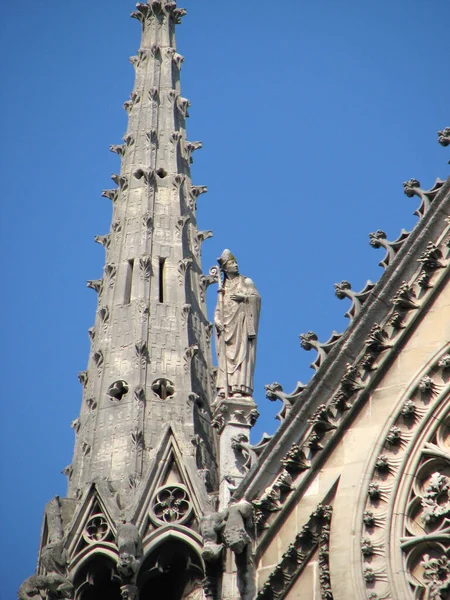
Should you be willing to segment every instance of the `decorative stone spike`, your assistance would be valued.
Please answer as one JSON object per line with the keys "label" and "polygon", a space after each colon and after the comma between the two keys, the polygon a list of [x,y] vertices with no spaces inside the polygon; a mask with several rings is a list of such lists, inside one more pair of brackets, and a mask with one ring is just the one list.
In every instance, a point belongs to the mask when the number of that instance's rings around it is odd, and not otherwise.
{"label": "decorative stone spike", "polygon": [[310,367],[317,371],[320,367],[334,346],[343,335],[334,331],[328,341],[324,343],[320,343],[316,334],[310,331],[310,332],[300,335],[301,345],[302,348],[308,351],[314,348],[317,352],[317,357]]}
{"label": "decorative stone spike", "polygon": [[342,282],[334,285],[336,297],[340,299],[348,298],[351,300],[352,304],[350,308],[345,315],[348,318],[352,320],[361,312],[361,308],[370,295],[375,285],[374,283],[368,280],[364,288],[360,292],[356,293],[351,289],[351,284],[347,281],[343,280]]}
{"label": "decorative stone spike", "polygon": [[385,232],[381,230],[369,234],[370,244],[373,248],[378,248],[382,247],[386,250],[386,254],[383,260],[378,264],[386,270],[410,234],[410,233],[403,229],[402,230],[399,237],[394,241],[389,241],[385,238],[387,237]]}
{"label": "decorative stone spike", "polygon": [[404,191],[405,195],[411,198],[417,195],[421,200],[421,206],[413,213],[421,219],[426,213],[437,194],[444,183],[441,179],[437,179],[433,187],[429,191],[425,191],[420,187],[420,183],[416,178],[403,183]]}
{"label": "decorative stone spike", "polygon": [[284,393],[281,384],[275,382],[271,384],[265,385],[266,394],[266,398],[273,402],[280,399],[283,404],[281,411],[277,414],[275,418],[282,422],[284,421],[292,408],[300,399],[302,393],[306,386],[299,381],[294,391],[289,394]]}

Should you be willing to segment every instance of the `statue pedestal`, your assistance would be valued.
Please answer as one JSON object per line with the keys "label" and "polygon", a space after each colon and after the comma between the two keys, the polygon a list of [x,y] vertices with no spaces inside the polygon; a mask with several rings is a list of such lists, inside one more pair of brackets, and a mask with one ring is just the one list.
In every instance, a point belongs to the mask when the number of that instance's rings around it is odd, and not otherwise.
{"label": "statue pedestal", "polygon": [[218,431],[220,437],[219,450],[219,493],[220,509],[226,508],[229,504],[232,493],[237,488],[250,467],[251,456],[241,447],[249,444],[251,427],[255,424],[259,415],[256,404],[251,396],[231,396],[229,397],[217,397],[212,406],[213,414],[212,424]]}

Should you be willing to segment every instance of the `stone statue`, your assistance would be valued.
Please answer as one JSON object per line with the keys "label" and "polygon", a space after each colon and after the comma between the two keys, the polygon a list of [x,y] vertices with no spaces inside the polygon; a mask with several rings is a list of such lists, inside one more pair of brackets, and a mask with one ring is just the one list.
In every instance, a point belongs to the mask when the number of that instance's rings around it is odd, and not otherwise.
{"label": "stone statue", "polygon": [[260,296],[252,280],[239,274],[238,263],[230,250],[225,249],[218,261],[223,277],[223,283],[219,288],[219,297],[214,316],[218,362],[217,388],[219,397],[234,396],[251,396],[253,392],[253,379],[255,366],[257,335],[261,301]]}
{"label": "stone statue", "polygon": [[117,570],[123,581],[129,582],[133,580],[138,571],[143,553],[142,542],[138,529],[134,524],[123,520],[117,529],[117,534],[116,543],[118,547],[119,554],[119,558],[117,566]]}
{"label": "stone statue", "polygon": [[56,573],[61,575],[65,575],[68,561],[67,558],[67,552],[64,547],[64,544],[62,540],[54,540],[56,541],[51,541],[42,549],[41,556],[41,563],[47,573]]}
{"label": "stone statue", "polygon": [[219,513],[207,513],[200,519],[200,530],[203,540],[202,556],[205,562],[213,562],[219,559],[222,553],[223,545],[219,540],[219,536],[224,524],[222,515]]}
{"label": "stone statue", "polygon": [[232,504],[225,510],[225,526],[222,535],[224,541],[227,547],[231,549],[236,554],[242,554],[246,548],[251,543],[251,539],[248,533],[252,526],[252,507],[247,501],[241,501],[238,503]]}
{"label": "stone statue", "polygon": [[18,591],[18,596],[19,600],[54,600],[66,598],[69,599],[73,597],[74,588],[71,582],[65,577],[56,573],[51,573],[47,575],[33,575],[26,580],[20,587]]}

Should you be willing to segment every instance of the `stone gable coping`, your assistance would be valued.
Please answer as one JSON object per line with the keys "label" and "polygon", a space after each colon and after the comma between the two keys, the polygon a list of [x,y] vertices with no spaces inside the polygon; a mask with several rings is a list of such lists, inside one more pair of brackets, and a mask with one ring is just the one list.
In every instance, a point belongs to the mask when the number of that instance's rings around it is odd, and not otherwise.
{"label": "stone gable coping", "polygon": [[[447,218],[450,212],[450,178],[441,185],[433,201],[431,210],[427,210],[403,244],[370,294],[360,312],[356,315],[347,329],[322,361],[326,366],[326,377],[314,376],[302,392],[301,396],[291,409],[277,431],[268,443],[257,461],[234,494],[236,501],[245,498],[251,501],[262,493],[280,474],[281,464],[292,444],[305,445],[315,452],[321,449],[320,436],[317,432],[327,420],[340,433],[346,427],[358,408],[361,400],[366,397],[390,363],[395,352],[388,352],[382,358],[376,371],[369,377],[373,366],[364,353],[364,349],[371,346],[381,353],[389,346],[383,347],[384,331],[377,323],[387,323],[390,314],[390,325],[396,329],[394,316],[397,308],[404,311],[413,310],[415,303],[407,299],[411,289],[404,283],[419,273],[418,263],[430,247],[430,241],[438,240],[448,226]],[[337,391],[346,393],[342,386],[343,374],[348,377],[348,368],[359,358],[358,366],[366,369],[365,382],[368,387],[359,394],[358,402],[334,423],[329,411],[332,407],[330,400]],[[403,328],[403,324],[399,322],[395,338],[395,350],[403,344],[411,324],[416,321],[441,287],[437,285],[425,295],[421,305]],[[310,470],[305,470],[302,482],[291,498],[298,498],[313,475]],[[448,269],[438,269],[440,283],[444,282]],[[333,441],[327,449],[327,454],[334,445]],[[279,511],[276,520],[283,518]],[[319,463],[326,457],[320,456]],[[418,277],[415,283],[421,285]],[[422,267],[421,276],[426,270]],[[330,403],[323,406],[325,400]]]}

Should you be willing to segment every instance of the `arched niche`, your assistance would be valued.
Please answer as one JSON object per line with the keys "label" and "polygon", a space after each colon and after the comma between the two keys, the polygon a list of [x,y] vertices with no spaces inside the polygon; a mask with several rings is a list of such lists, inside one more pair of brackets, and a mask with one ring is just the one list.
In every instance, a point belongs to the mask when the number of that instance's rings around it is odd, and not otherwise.
{"label": "arched niche", "polygon": [[96,553],[81,565],[74,578],[74,584],[76,592],[75,596],[75,600],[122,600],[119,581],[116,574],[116,564],[113,559],[101,553]]}
{"label": "arched niche", "polygon": [[164,598],[164,600],[202,600],[204,597],[201,583],[204,577],[204,573],[201,558],[193,547],[174,536],[170,536],[151,550],[144,560],[138,575],[139,600],[152,600],[156,598]]}

